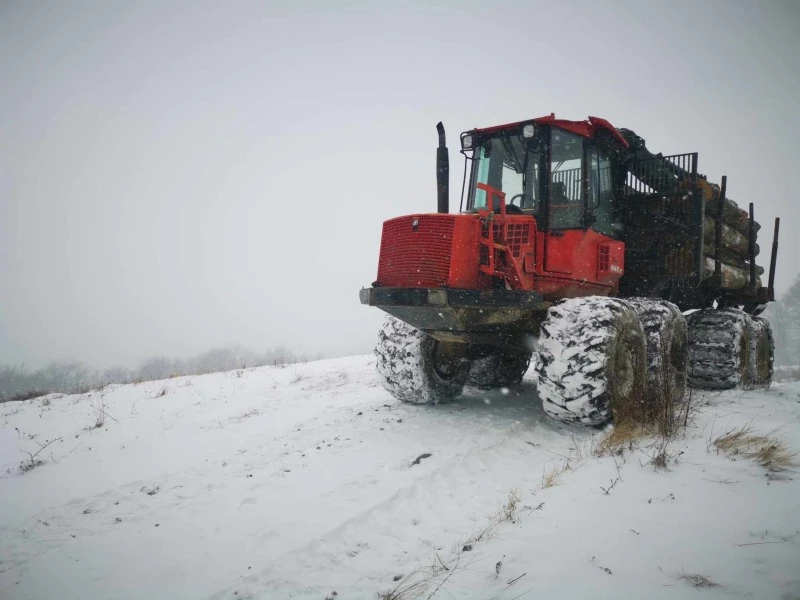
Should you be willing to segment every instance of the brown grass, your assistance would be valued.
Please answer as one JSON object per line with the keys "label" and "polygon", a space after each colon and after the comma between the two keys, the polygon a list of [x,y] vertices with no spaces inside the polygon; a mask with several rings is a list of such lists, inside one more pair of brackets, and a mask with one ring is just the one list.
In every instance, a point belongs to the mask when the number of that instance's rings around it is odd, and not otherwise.
{"label": "brown grass", "polygon": [[712,443],[715,448],[730,457],[742,457],[751,459],[769,471],[776,472],[785,470],[797,466],[797,452],[791,452],[784,442],[771,433],[767,435],[760,435],[753,433],[753,427],[751,423],[746,423],[740,427],[732,429],[713,439]]}
{"label": "brown grass", "polygon": [[625,450],[633,450],[636,442],[649,436],[652,432],[645,424],[631,420],[626,420],[616,425],[605,434],[595,448],[595,455],[600,457],[607,456],[618,456],[623,454]]}
{"label": "brown grass", "polygon": [[[617,399],[612,400],[612,405],[615,429],[614,437],[609,441],[610,447],[606,450],[617,449],[624,443],[650,435],[658,435],[668,439],[674,437],[688,422],[692,398],[691,389],[680,399],[674,398],[670,368],[661,368],[659,377],[652,384],[646,382],[635,390],[633,401],[621,402]],[[670,358],[668,348],[662,346],[661,365],[670,365]]]}
{"label": "brown grass", "polygon": [[513,522],[517,513],[521,499],[517,490],[516,489],[510,491],[507,499],[505,503],[502,507],[498,516],[500,522],[505,521],[509,521]]}
{"label": "brown grass", "polygon": [[[670,450],[670,444],[687,425],[689,421],[692,403],[692,390],[687,386],[688,392],[680,399],[675,398],[671,388],[672,382],[668,369],[661,369],[661,376],[654,383],[646,384],[633,395],[640,400],[633,401],[614,408],[614,427],[602,438],[595,448],[595,456],[623,456],[626,451],[641,450],[651,459],[647,462],[656,469],[666,469],[669,462],[676,460],[678,453]],[[666,348],[662,348],[662,364],[669,365],[669,355]],[[642,449],[643,441],[649,438],[653,438],[646,447]]]}
{"label": "brown grass", "polygon": [[543,469],[541,484],[543,489],[547,489],[553,487],[557,484],[560,477],[567,469],[567,460],[562,463],[558,463],[547,469],[546,465]]}
{"label": "brown grass", "polygon": [[395,586],[383,592],[378,592],[378,600],[409,600],[419,598],[426,594],[428,599],[433,598],[440,589],[447,591],[446,585],[452,576],[469,568],[469,562],[462,564],[463,552],[458,552],[456,556],[445,563],[438,554],[434,555],[433,563],[429,566],[422,566],[415,569],[407,575],[403,576]]}

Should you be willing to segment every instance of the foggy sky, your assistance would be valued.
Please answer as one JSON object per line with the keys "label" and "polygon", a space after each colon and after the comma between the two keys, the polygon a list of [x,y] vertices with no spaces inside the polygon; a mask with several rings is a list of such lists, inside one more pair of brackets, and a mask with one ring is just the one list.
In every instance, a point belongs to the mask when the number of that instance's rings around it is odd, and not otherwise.
{"label": "foggy sky", "polygon": [[786,290],[800,267],[799,133],[797,114],[800,10],[796,2],[405,2],[34,1],[0,2],[0,362],[37,366],[51,360],[78,359],[97,367],[132,363],[152,355],[184,356],[222,344],[241,344],[260,351],[282,343],[299,352],[339,355],[370,352],[383,313],[358,304],[358,290],[375,279],[382,220],[403,214],[435,210],[435,123],[444,120],[451,149],[451,204],[457,207],[463,163],[456,149],[459,131],[550,114],[573,120],[596,115],[642,135],[651,150],[666,154],[699,151],[699,169],[715,182],[728,174],[728,195],[742,205],[754,200],[762,228],[760,264],[767,266],[773,217],[783,217],[776,291]]}

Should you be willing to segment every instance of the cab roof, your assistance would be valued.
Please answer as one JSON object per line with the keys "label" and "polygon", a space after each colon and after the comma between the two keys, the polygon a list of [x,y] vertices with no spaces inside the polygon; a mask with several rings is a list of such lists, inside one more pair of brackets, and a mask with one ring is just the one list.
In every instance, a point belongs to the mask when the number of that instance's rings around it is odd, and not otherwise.
{"label": "cab roof", "polygon": [[623,147],[627,149],[629,145],[616,128],[608,121],[599,117],[589,116],[587,120],[579,121],[572,121],[556,118],[553,112],[550,115],[518,122],[484,128],[477,128],[472,131],[479,135],[489,134],[508,129],[519,127],[527,123],[533,122],[541,124],[554,126],[588,138],[593,138],[596,134],[598,130],[608,130],[613,136]]}

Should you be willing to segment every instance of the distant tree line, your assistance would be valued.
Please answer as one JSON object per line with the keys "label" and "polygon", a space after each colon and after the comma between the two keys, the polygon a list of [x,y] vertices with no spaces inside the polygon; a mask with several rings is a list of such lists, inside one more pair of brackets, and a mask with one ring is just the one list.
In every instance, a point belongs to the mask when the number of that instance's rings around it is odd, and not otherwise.
{"label": "distant tree line", "polygon": [[297,355],[282,345],[263,353],[256,353],[238,346],[213,349],[186,359],[171,359],[163,356],[147,359],[137,368],[112,367],[104,370],[94,370],[79,362],[63,362],[53,363],[39,370],[31,370],[23,366],[0,365],[0,402],[27,399],[55,392],[66,393],[82,393],[111,384],[124,384],[165,379],[178,376],[203,374],[269,365],[281,366],[309,360],[309,358]]}
{"label": "distant tree line", "polygon": [[798,274],[789,290],[775,302],[769,304],[765,314],[772,326],[776,346],[775,365],[790,366],[800,365],[800,274]]}

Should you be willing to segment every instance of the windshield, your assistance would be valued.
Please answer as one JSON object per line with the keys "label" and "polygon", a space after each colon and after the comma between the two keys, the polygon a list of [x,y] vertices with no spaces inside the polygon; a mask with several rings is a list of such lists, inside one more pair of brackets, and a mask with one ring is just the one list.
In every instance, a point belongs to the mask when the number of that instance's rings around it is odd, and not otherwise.
{"label": "windshield", "polygon": [[[487,208],[486,192],[475,187],[480,183],[486,184],[505,193],[506,204],[515,206],[526,213],[534,214],[538,208],[539,184],[539,150],[525,149],[519,135],[505,132],[493,137],[483,139],[476,150],[473,161],[471,183],[467,207],[468,212]],[[494,210],[500,209],[495,205]]]}

